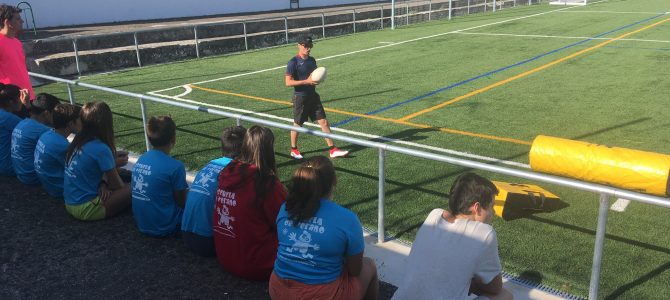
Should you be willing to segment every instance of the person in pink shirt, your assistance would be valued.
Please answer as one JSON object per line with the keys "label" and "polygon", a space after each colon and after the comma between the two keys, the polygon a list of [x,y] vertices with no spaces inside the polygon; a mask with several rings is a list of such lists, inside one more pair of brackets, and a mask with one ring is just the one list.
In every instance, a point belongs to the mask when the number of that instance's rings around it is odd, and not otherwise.
{"label": "person in pink shirt", "polygon": [[29,93],[29,97],[26,98],[30,100],[23,103],[26,108],[30,108],[30,103],[35,97],[28,73],[25,61],[25,56],[22,44],[17,37],[23,32],[23,21],[20,15],[21,10],[16,7],[4,4],[0,4],[0,83],[7,84],[12,84],[18,86],[22,89],[22,93]]}

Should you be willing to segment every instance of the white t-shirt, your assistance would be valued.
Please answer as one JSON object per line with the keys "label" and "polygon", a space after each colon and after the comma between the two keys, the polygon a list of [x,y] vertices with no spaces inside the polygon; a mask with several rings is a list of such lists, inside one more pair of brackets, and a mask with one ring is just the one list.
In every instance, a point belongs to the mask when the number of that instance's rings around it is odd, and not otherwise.
{"label": "white t-shirt", "polygon": [[434,209],[428,216],[419,230],[409,256],[404,279],[392,299],[467,299],[471,280],[475,276],[479,277],[485,284],[490,283],[502,270],[498,254],[496,233],[491,225],[466,219],[455,219],[454,223],[450,223],[442,218],[443,209]]}

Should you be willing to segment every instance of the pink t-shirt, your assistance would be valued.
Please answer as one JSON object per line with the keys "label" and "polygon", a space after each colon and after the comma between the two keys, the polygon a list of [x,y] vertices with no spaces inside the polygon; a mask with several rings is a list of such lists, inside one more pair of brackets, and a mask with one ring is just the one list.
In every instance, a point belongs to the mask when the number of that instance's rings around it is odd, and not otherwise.
{"label": "pink t-shirt", "polygon": [[22,44],[17,38],[9,38],[4,35],[0,34],[0,82],[4,84],[12,84],[24,89],[28,89],[30,93],[30,100],[34,99],[35,97],[26,66],[25,57]]}

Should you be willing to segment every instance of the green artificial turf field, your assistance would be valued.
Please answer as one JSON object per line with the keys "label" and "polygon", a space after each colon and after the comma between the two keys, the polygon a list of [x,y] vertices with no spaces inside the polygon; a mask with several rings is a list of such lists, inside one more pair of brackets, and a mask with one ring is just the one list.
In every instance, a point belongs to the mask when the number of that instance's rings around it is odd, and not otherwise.
{"label": "green artificial turf field", "polygon": [[[670,3],[662,0],[613,0],[592,3],[584,7],[565,7],[542,4],[419,24],[316,41],[312,54],[328,71],[328,80],[318,87],[331,125],[343,130],[335,133],[366,139],[378,136],[402,140],[401,146],[439,153],[442,148],[527,165],[528,152],[535,135],[546,135],[648,151],[670,154],[668,95],[670,91]],[[292,89],[284,87],[284,64],[297,52],[294,45],[244,53],[141,68],[81,78],[83,82],[139,93],[153,93],[166,98],[226,110],[245,110],[254,116],[290,124]],[[558,211],[508,221],[494,219],[504,270],[578,296],[587,296],[598,208],[598,195],[485,172],[477,172],[494,180],[537,184],[561,197],[568,206]],[[668,210],[633,202],[624,213],[609,212],[599,298],[661,299],[670,294],[670,247]],[[430,209],[445,206],[451,181],[466,169],[388,152],[386,159],[386,227],[389,237],[411,241]],[[334,199],[357,213],[366,227],[377,228],[377,150],[338,142],[339,147],[352,151],[349,158],[335,160],[339,180]],[[149,102],[149,115],[171,114],[179,127],[177,145],[172,154],[195,171],[219,154],[218,136],[223,128],[234,124],[234,120]],[[139,100],[76,87],[75,92],[77,103],[100,99],[109,103],[115,113],[117,146],[137,152],[145,151]],[[290,159],[288,132],[275,129],[275,147],[281,179],[287,181],[298,162]],[[301,135],[300,148],[305,156],[327,155],[326,145],[321,138]],[[63,84],[50,84],[36,90],[68,98]]]}

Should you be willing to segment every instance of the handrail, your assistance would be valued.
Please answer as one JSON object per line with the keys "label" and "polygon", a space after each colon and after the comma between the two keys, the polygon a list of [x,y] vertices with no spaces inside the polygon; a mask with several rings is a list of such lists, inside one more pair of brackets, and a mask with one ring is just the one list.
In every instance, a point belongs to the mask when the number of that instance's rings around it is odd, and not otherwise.
{"label": "handrail", "polygon": [[151,101],[184,108],[213,114],[282,129],[301,132],[354,144],[408,155],[452,164],[465,167],[549,183],[556,184],[581,190],[601,194],[606,194],[614,197],[637,201],[638,202],[670,208],[670,199],[594,183],[586,182],[564,177],[500,166],[434,153],[355,138],[333,133],[326,133],[305,128],[293,126],[235,113],[227,112],[161,98],[154,96],[129,92],[86,83],[74,80],[70,80],[36,73],[29,72],[30,76],[63,83],[79,86],[134,98],[140,98]]}

